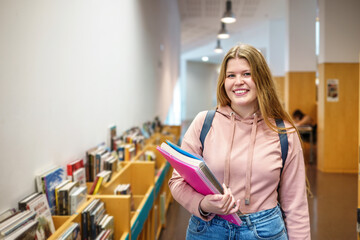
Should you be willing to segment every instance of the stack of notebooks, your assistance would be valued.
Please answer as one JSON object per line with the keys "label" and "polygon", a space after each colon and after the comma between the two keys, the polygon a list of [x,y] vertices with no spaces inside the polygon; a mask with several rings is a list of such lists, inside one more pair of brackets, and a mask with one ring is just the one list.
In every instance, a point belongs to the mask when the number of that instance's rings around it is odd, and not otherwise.
{"label": "stack of notebooks", "polygon": [[[202,157],[185,151],[176,145],[169,141],[165,141],[167,142],[162,144],[156,148],[166,159],[177,172],[183,177],[186,182],[198,192],[204,195],[215,194],[224,194],[223,188],[214,175],[208,167]],[[239,211],[238,212],[230,215],[220,215],[218,216],[230,222],[240,226],[241,222],[240,216],[243,214]]]}

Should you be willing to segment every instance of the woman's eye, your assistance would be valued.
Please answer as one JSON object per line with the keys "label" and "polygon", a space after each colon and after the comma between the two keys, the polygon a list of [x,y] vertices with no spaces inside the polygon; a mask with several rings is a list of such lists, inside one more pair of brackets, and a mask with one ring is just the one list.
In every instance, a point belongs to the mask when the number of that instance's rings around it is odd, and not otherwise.
{"label": "woman's eye", "polygon": [[228,73],[227,78],[232,78],[236,76],[233,74],[229,74]]}
{"label": "woman's eye", "polygon": [[242,74],[246,77],[251,76],[251,73],[249,72],[247,73]]}

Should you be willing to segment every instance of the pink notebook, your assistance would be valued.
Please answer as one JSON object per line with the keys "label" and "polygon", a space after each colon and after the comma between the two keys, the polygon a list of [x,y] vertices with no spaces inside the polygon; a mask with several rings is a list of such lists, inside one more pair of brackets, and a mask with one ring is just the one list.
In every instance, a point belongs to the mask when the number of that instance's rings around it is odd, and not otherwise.
{"label": "pink notebook", "polygon": [[[186,152],[170,142],[166,142],[169,144],[163,143],[156,148],[166,159],[177,172],[183,177],[186,182],[190,185],[198,192],[204,195],[215,194],[223,194],[223,189],[221,185],[217,180],[206,164],[201,158]],[[241,215],[240,211],[234,214],[228,215],[218,215],[222,218],[230,222],[240,226],[241,222],[239,215]]]}

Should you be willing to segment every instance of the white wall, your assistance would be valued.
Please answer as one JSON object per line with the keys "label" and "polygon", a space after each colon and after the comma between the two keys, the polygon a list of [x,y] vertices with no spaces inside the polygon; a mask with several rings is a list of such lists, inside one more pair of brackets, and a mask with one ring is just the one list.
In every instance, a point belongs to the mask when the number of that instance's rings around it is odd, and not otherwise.
{"label": "white wall", "polygon": [[285,71],[287,72],[316,71],[317,65],[315,47],[315,32],[316,10],[316,0],[304,0],[300,1],[296,0],[287,0],[287,11],[288,11],[286,31],[287,36],[285,46]]}
{"label": "white wall", "polygon": [[133,126],[138,126],[158,115],[164,120],[171,100],[173,88],[178,77],[180,42],[180,20],[176,0],[155,0],[151,1],[141,0],[98,0],[92,1],[80,0],[70,1],[56,0],[52,1],[38,0],[1,0],[0,5],[0,205],[0,211],[10,207],[16,207],[18,200],[35,191],[34,178],[37,173],[54,165],[63,165],[79,157],[83,157],[87,149],[107,140],[109,124],[115,123],[119,133]]}
{"label": "white wall", "polygon": [[270,20],[269,23],[269,44],[268,63],[270,68],[273,75],[274,76],[284,76],[285,74],[285,49],[284,44],[285,46],[286,30],[286,25],[284,20],[282,19],[277,19],[275,20]]}
{"label": "white wall", "polygon": [[186,84],[185,103],[186,107],[184,119],[187,120],[192,120],[200,111],[209,110],[216,107],[216,87],[218,75],[217,71],[218,65],[216,64],[189,61],[187,62],[186,79]]}
{"label": "white wall", "polygon": [[319,63],[329,63],[333,62],[338,63],[354,63],[359,62],[360,42],[360,30],[359,26],[360,18],[360,0],[347,0],[343,1],[331,0],[319,0],[319,4],[320,10],[319,9],[320,32],[320,44]]}

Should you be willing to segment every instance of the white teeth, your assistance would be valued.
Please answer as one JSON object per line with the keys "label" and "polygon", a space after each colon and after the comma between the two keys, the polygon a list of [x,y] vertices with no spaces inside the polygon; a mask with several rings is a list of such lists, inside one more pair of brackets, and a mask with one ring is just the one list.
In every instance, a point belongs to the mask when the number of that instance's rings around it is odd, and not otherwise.
{"label": "white teeth", "polygon": [[241,94],[246,92],[246,90],[236,90],[235,92],[234,90],[235,94]]}

